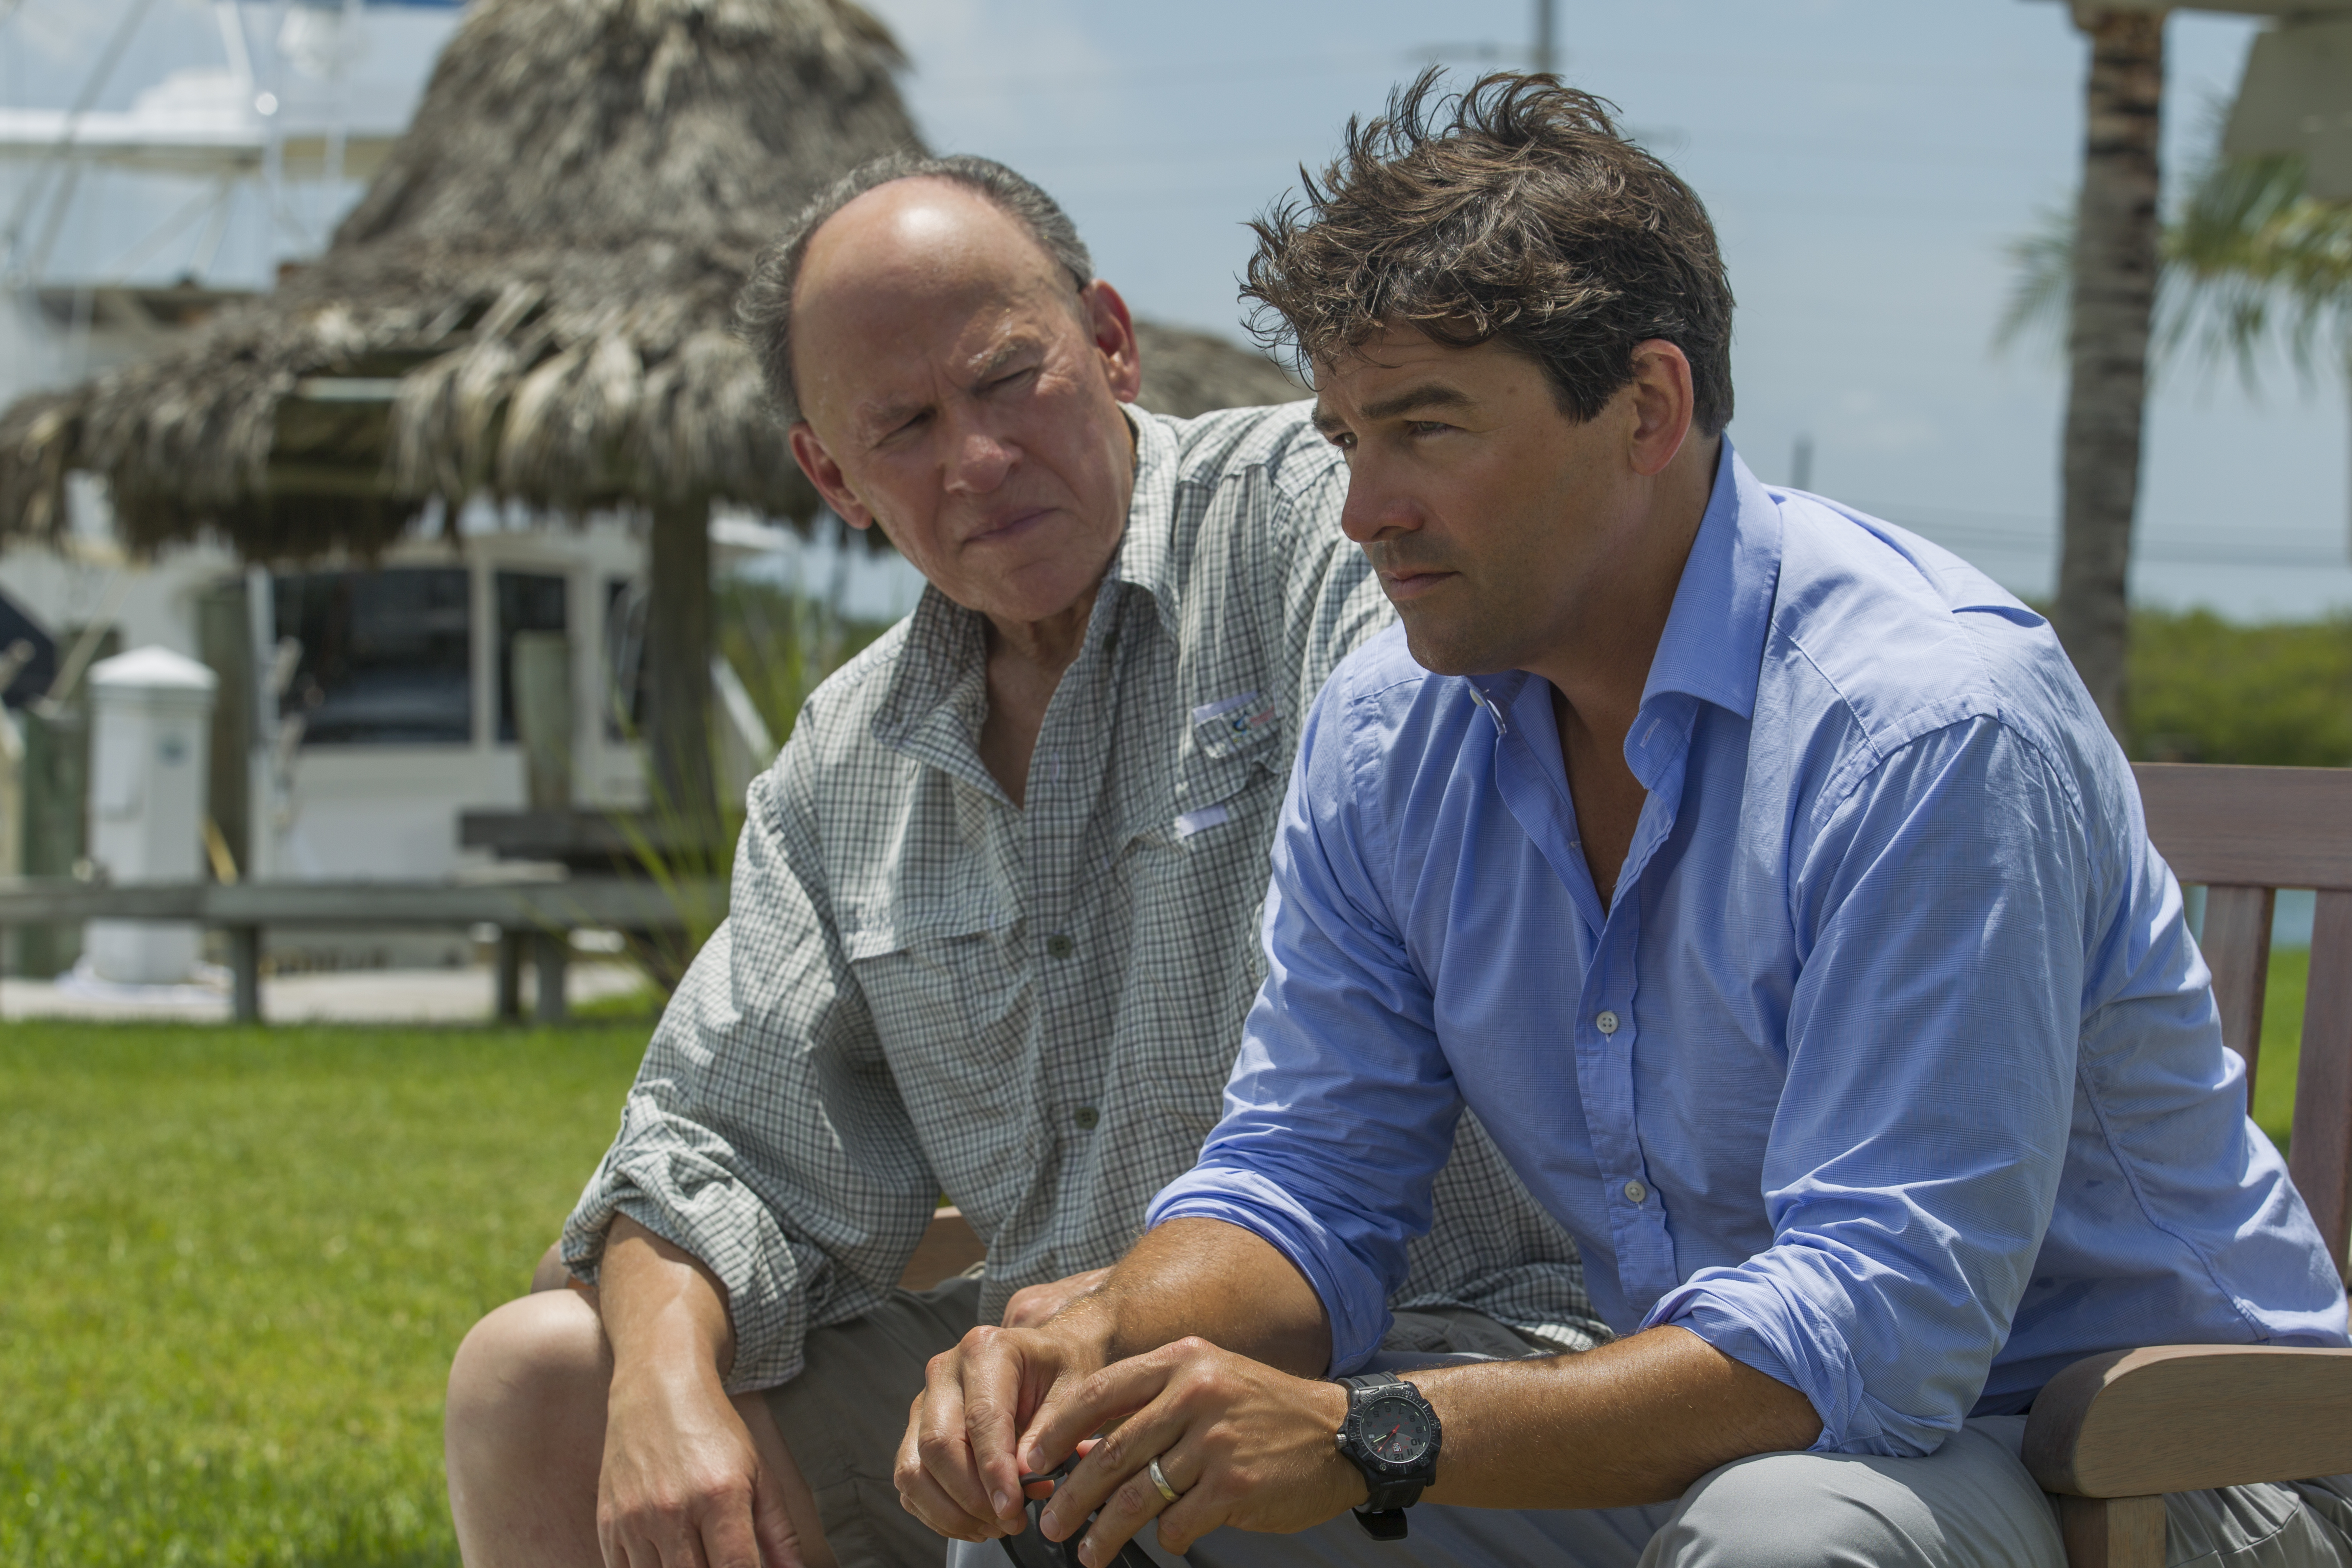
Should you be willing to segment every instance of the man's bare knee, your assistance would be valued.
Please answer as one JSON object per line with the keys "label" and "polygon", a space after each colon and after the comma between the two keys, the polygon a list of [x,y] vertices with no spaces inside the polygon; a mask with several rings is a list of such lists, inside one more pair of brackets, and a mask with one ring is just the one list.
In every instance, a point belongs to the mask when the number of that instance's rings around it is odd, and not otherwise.
{"label": "man's bare knee", "polygon": [[452,1448],[474,1432],[491,1441],[553,1425],[575,1433],[583,1419],[600,1433],[612,1368],[609,1350],[594,1310],[577,1292],[560,1290],[530,1295],[495,1309],[470,1330],[452,1363],[446,1410]]}
{"label": "man's bare knee", "polygon": [[593,1307],[575,1292],[559,1289],[510,1301],[475,1324],[453,1360],[445,1419],[446,1458],[452,1514],[464,1562],[474,1564],[587,1567],[602,1562],[595,1531],[595,1506],[611,1371],[610,1353]]}

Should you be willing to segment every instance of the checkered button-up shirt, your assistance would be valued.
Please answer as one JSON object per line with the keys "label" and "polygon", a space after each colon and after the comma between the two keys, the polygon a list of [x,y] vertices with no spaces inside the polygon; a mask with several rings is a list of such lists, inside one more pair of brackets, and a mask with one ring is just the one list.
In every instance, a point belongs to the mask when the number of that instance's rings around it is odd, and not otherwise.
{"label": "checkered button-up shirt", "polygon": [[[1135,1238],[1154,1192],[1190,1167],[1210,1128],[1264,964],[1256,931],[1271,838],[1303,714],[1336,662],[1389,618],[1377,580],[1338,529],[1345,471],[1297,405],[1174,421],[1131,409],[1139,459],[1128,529],[1037,738],[1024,807],[1013,806],[977,753],[986,704],[984,623],[936,593],[814,693],[775,765],[751,786],[727,923],[701,951],[663,1018],[624,1109],[621,1129],[565,1228],[566,1262],[590,1279],[613,1216],[623,1213],[705,1260],[727,1287],[737,1342],[730,1390],[772,1386],[797,1374],[807,1329],[862,1316],[887,1298],[943,1192],[988,1244],[982,1315],[993,1319],[1016,1289],[1113,1262]],[[1597,1335],[1573,1242],[1534,1204],[1475,1124],[1465,1121],[1398,1306],[1465,1305],[1572,1347]]]}

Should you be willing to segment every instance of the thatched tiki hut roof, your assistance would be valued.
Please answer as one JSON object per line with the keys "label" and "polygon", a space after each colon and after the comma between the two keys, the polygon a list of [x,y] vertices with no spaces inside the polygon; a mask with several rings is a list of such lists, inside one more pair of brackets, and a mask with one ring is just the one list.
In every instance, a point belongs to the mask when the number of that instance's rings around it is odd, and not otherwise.
{"label": "thatched tiki hut roof", "polygon": [[[137,549],[212,533],[261,560],[381,550],[433,500],[488,496],[568,516],[619,508],[652,516],[649,738],[673,802],[708,800],[709,507],[719,500],[803,521],[814,510],[747,352],[729,335],[733,297],[756,252],[814,189],[866,158],[919,142],[894,81],[901,53],[883,26],[849,0],[480,0],[442,54],[412,125],[320,259],[156,359],[18,404],[0,418],[0,539],[61,530],[65,473],[82,468],[105,478],[123,542]],[[1297,395],[1270,363],[1199,334],[1145,330],[1146,403],[1180,412]]]}

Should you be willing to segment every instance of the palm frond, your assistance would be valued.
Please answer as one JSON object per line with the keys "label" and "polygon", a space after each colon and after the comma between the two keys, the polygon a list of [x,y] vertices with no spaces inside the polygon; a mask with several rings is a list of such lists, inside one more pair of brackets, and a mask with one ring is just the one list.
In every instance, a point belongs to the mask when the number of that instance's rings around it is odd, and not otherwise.
{"label": "palm frond", "polygon": [[2069,313],[2074,261],[2074,225],[2072,212],[2053,207],[2043,210],[2033,231],[2008,247],[2016,271],[2011,294],[1994,334],[1997,348],[2005,348],[2024,338],[2046,333],[2062,343]]}
{"label": "palm frond", "polygon": [[2210,362],[2232,362],[2250,390],[2259,385],[2259,353],[2274,342],[2286,350],[2300,374],[2311,376],[2323,346],[2340,363],[2347,331],[2352,331],[2352,205],[2315,200],[2306,195],[2305,163],[2299,155],[2276,155],[2238,160],[2216,158],[2206,167],[2164,237],[2166,299],[2159,337],[2168,350],[2188,350]]}
{"label": "palm frond", "polygon": [[[2326,365],[2352,374],[2352,204],[2315,200],[2305,193],[2305,164],[2298,154],[2232,159],[2220,153],[2221,113],[2213,115],[2213,152],[2195,173],[2183,200],[2163,231],[2155,349],[2159,364],[2183,353],[2210,364],[2231,363],[2250,391],[2258,391],[2264,351],[2279,346],[2306,381]],[[2062,347],[2071,302],[2074,234],[2073,212],[2055,208],[2043,211],[2033,230],[2009,246],[2014,270],[2011,295],[1994,332],[1997,348],[2046,333]]]}

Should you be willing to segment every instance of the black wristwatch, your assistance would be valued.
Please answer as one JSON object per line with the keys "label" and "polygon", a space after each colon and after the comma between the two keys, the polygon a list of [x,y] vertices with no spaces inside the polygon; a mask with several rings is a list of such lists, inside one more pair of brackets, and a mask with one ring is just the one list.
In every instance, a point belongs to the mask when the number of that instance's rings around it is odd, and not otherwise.
{"label": "black wristwatch", "polygon": [[1436,1412],[1414,1386],[1387,1373],[1355,1374],[1334,1380],[1349,1391],[1349,1407],[1337,1436],[1338,1447],[1363,1474],[1369,1491],[1366,1504],[1355,1510],[1357,1520],[1377,1540],[1400,1540],[1408,1534],[1404,1510],[1415,1503],[1423,1489],[1433,1482],[1443,1432]]}

